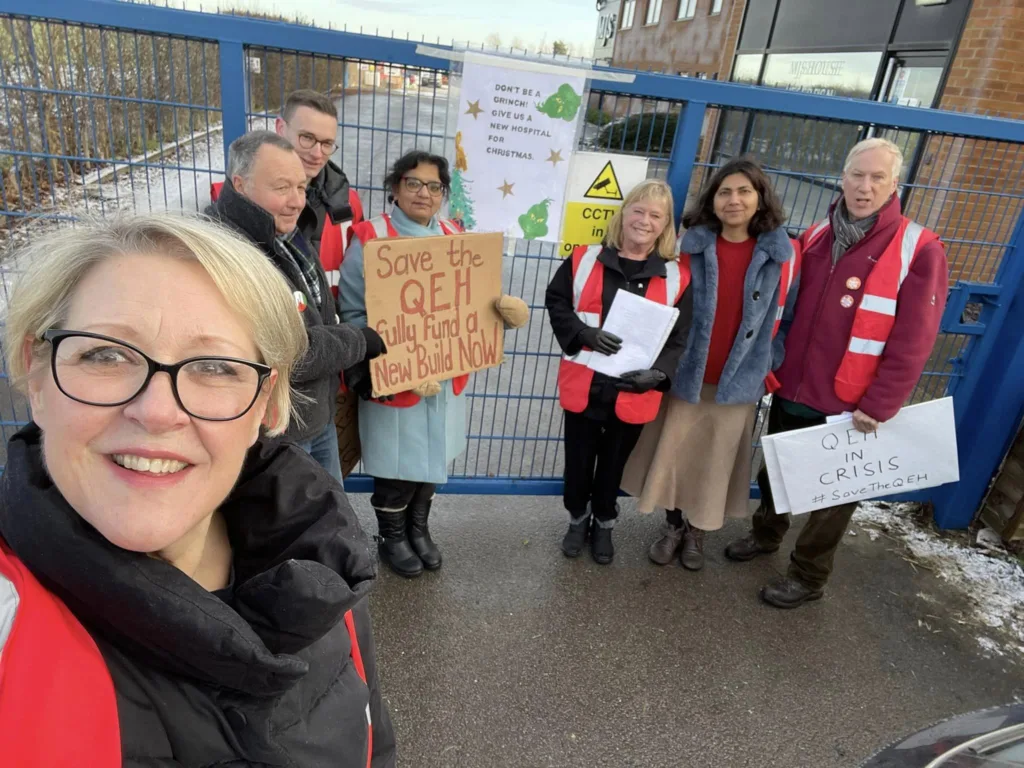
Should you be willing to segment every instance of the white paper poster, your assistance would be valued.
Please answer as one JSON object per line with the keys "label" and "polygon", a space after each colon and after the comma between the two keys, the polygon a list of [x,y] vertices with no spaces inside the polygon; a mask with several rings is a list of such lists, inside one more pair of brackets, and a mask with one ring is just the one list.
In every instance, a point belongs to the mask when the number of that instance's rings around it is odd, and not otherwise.
{"label": "white paper poster", "polygon": [[766,437],[761,442],[777,461],[765,461],[777,505],[780,497],[787,499],[792,512],[798,514],[851,502],[911,492],[958,481],[959,475],[955,424],[952,398],[945,398],[902,409],[892,420],[881,425],[876,433],[865,434],[857,431],[849,419],[820,426]]}
{"label": "white paper poster", "polygon": [[509,237],[545,241],[559,241],[566,183],[580,115],[584,110],[585,77],[541,69],[536,71],[493,64],[500,58],[465,55],[456,132],[456,150],[449,215],[462,220],[470,231],[501,232]]}

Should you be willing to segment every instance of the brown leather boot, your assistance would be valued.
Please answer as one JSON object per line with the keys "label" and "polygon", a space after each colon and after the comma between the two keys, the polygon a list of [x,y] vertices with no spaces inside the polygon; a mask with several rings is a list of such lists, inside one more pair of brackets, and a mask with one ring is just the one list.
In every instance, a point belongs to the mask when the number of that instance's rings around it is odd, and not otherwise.
{"label": "brown leather boot", "polygon": [[666,522],[661,529],[661,537],[650,546],[648,554],[651,561],[659,565],[667,565],[673,560],[681,544],[685,526],[676,527]]}
{"label": "brown leather boot", "polygon": [[703,551],[704,541],[704,531],[696,528],[691,525],[686,524],[683,536],[683,542],[680,554],[680,561],[683,567],[692,571],[700,571],[704,566],[704,555]]}

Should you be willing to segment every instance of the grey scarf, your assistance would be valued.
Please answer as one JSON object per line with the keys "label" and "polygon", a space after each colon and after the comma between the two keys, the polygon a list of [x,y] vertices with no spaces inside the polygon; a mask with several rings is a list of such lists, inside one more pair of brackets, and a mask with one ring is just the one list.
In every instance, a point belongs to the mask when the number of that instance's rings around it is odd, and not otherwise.
{"label": "grey scarf", "polygon": [[866,218],[857,220],[851,220],[845,201],[841,199],[831,218],[831,224],[833,232],[832,262],[834,266],[845,253],[855,244],[864,238],[877,222],[879,213],[877,212]]}

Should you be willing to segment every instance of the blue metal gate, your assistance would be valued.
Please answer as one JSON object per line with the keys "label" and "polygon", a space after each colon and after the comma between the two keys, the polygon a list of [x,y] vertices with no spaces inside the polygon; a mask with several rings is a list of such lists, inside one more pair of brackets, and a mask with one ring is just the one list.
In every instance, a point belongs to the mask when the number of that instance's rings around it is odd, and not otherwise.
{"label": "blue metal gate", "polygon": [[[245,131],[271,122],[289,90],[306,86],[334,95],[340,108],[336,161],[347,171],[371,216],[384,207],[383,177],[390,162],[413,146],[445,151],[449,104],[448,61],[418,52],[418,43],[241,17],[204,14],[104,0],[0,0],[0,239],[7,248],[49,227],[71,227],[82,215],[105,215],[114,210],[199,209],[209,200],[209,183],[222,175],[226,146]],[[651,173],[668,180],[680,209],[709,171],[731,155],[750,150],[767,163],[790,213],[790,226],[795,232],[818,220],[836,194],[842,159],[853,143],[869,134],[887,135],[903,145],[911,162],[902,190],[907,214],[938,231],[948,246],[952,269],[950,302],[931,362],[912,399],[918,402],[950,394],[955,398],[963,480],[934,494],[937,522],[951,528],[968,524],[1024,413],[1024,307],[1018,297],[1024,276],[1024,124],[1006,120],[638,72],[624,81],[593,80],[583,146],[649,156]],[[476,376],[470,392],[469,449],[455,464],[447,492],[557,494],[561,487],[561,414],[554,391],[558,351],[543,314],[543,291],[560,257],[552,244],[520,244],[505,265],[506,290],[524,297],[535,310],[530,326],[508,335],[506,365]],[[0,430],[5,441],[30,415],[0,372]],[[8,258],[0,263],[4,297],[20,266]],[[354,477],[349,489],[366,490],[366,482]]]}

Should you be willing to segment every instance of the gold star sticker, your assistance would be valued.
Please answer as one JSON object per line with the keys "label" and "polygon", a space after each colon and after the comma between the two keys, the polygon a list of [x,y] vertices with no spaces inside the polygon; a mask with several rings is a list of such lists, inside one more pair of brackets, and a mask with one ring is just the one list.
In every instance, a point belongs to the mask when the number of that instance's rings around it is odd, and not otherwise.
{"label": "gold star sticker", "polygon": [[551,150],[550,155],[546,162],[551,162],[555,168],[557,167],[557,163],[564,161],[561,155],[560,151]]}
{"label": "gold star sticker", "polygon": [[513,190],[514,183],[510,183],[506,180],[504,180],[504,184],[496,189],[503,192],[503,199],[510,195],[514,195]]}
{"label": "gold star sticker", "polygon": [[480,108],[479,104],[479,100],[472,102],[467,102],[469,106],[465,114],[470,114],[476,119],[484,110]]}

